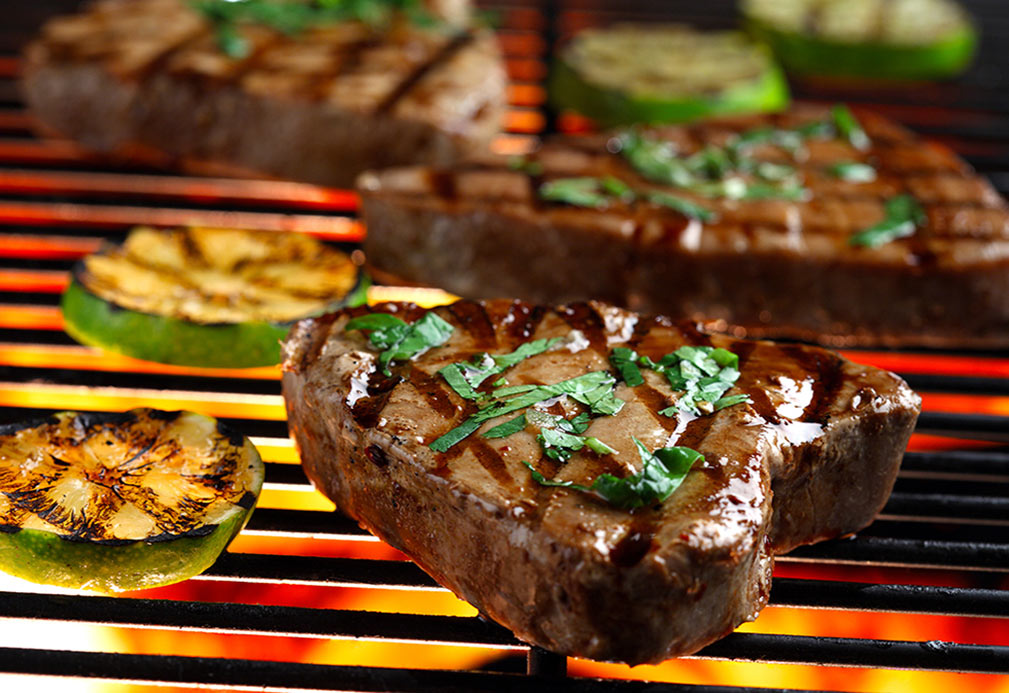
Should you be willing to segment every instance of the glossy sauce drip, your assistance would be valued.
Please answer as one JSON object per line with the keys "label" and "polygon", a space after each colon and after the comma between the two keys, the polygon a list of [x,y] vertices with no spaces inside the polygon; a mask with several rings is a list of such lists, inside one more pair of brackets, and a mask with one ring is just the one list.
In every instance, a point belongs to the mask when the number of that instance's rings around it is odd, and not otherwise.
{"label": "glossy sauce drip", "polygon": [[760,417],[769,423],[774,424],[780,424],[781,420],[774,405],[763,388],[755,388],[746,392],[751,400],[750,404]]}
{"label": "glossy sauce drip", "polygon": [[495,328],[483,304],[473,301],[459,301],[449,306],[448,310],[455,318],[460,328],[464,329],[473,340],[475,348],[483,350],[494,349],[497,345],[497,337]]}
{"label": "glossy sauce drip", "polygon": [[509,309],[507,322],[507,331],[510,338],[515,341],[522,342],[529,340],[535,332],[545,313],[545,309],[541,306],[536,306],[523,302],[515,301]]}
{"label": "glossy sauce drip", "polygon": [[381,412],[385,408],[392,391],[402,378],[396,375],[390,377],[376,371],[370,374],[365,381],[368,395],[358,399],[351,408],[351,413],[356,423],[363,428],[373,428],[378,424]]}
{"label": "glossy sauce drip", "polygon": [[799,367],[815,375],[812,382],[813,394],[810,402],[803,412],[800,421],[824,424],[828,417],[827,411],[844,383],[842,369],[843,361],[836,355],[830,352],[806,348],[799,345],[784,345],[779,347],[783,354],[795,360]]}
{"label": "glossy sauce drip", "polygon": [[641,518],[633,522],[629,530],[610,551],[609,556],[611,562],[618,567],[631,567],[638,564],[651,549],[656,528],[653,522]]}
{"label": "glossy sauce drip", "polygon": [[605,326],[602,318],[591,306],[585,303],[577,303],[560,310],[559,314],[573,330],[578,330],[582,332],[594,350],[606,356],[608,353],[605,332]]}

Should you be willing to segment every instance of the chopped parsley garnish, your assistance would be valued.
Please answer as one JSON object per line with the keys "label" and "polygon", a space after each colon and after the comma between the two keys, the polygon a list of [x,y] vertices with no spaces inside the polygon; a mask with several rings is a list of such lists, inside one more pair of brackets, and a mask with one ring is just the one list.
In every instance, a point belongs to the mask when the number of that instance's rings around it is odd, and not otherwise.
{"label": "chopped parsley garnish", "polygon": [[640,368],[647,368],[665,375],[672,389],[681,393],[674,405],[659,411],[661,415],[672,416],[681,411],[699,415],[712,413],[724,408],[749,401],[747,394],[725,396],[725,392],[731,388],[739,378],[738,356],[723,348],[684,346],[664,356],[657,362],[646,356],[640,356],[632,349],[625,347],[614,348],[610,355],[610,362],[619,370],[624,380],[631,388],[644,383]]}
{"label": "chopped parsley garnish", "polygon": [[576,178],[563,178],[551,180],[542,184],[539,189],[539,196],[544,200],[556,202],[561,202],[576,206],[589,207],[605,207],[612,201],[612,197],[603,192],[601,179],[589,177],[578,177]]}
{"label": "chopped parsley garnish", "polygon": [[638,199],[643,199],[654,204],[670,208],[689,218],[693,218],[708,222],[717,218],[713,211],[691,201],[669,193],[654,191],[635,191],[622,181],[613,177],[599,178],[581,177],[556,179],[544,183],[539,190],[540,197],[548,201],[561,202],[577,206],[600,208],[616,202],[631,203]]}
{"label": "chopped parsley garnish", "polygon": [[397,317],[383,313],[372,313],[352,319],[345,326],[345,331],[362,330],[370,331],[369,340],[370,344],[381,351],[377,362],[385,375],[391,375],[388,365],[391,361],[409,359],[432,347],[443,345],[454,331],[453,326],[432,312],[428,313],[411,325]]}
{"label": "chopped parsley garnish", "polygon": [[544,170],[542,165],[538,162],[530,160],[523,156],[513,156],[508,159],[508,168],[515,171],[520,171],[532,176],[537,176],[542,175]]}
{"label": "chopped parsley garnish", "polygon": [[524,430],[527,424],[526,415],[521,413],[520,415],[506,422],[487,430],[482,437],[493,439],[498,438],[504,438]]}
{"label": "chopped parsley garnish", "polygon": [[590,421],[588,413],[584,412],[570,419],[531,408],[526,415],[527,421],[540,428],[540,433],[537,437],[545,456],[559,462],[566,462],[574,453],[586,447],[598,454],[612,454],[616,452],[610,446],[594,437],[580,435],[587,430]]}
{"label": "chopped parsley garnish", "polygon": [[705,458],[698,452],[687,447],[663,447],[650,453],[639,440],[633,438],[643,464],[641,471],[623,478],[607,473],[599,475],[589,487],[566,481],[548,480],[527,461],[522,462],[530,469],[533,480],[544,486],[569,488],[595,495],[620,508],[629,510],[665,501],[682,483],[694,463]]}
{"label": "chopped parsley garnish", "polygon": [[[679,157],[674,144],[633,129],[625,131],[612,141],[612,151],[618,151],[639,174],[651,181],[684,189],[704,196],[743,200],[782,199],[797,201],[807,199],[809,194],[798,179],[795,167],[787,164],[752,159],[749,150],[762,145],[777,146],[797,158],[808,139],[840,136],[863,151],[872,144],[852,112],[845,105],[837,105],[832,109],[830,118],[805,124],[789,129],[762,127],[736,134],[722,147],[709,145],[689,157]],[[865,170],[853,170],[850,175],[865,176]],[[741,174],[745,174],[754,180],[745,179]],[[668,206],[676,208],[678,201]]]}
{"label": "chopped parsley garnish", "polygon": [[191,6],[206,17],[213,24],[219,49],[230,57],[238,59],[249,56],[250,46],[237,30],[239,23],[259,24],[288,35],[298,34],[313,26],[348,21],[359,21],[375,28],[386,28],[395,16],[403,16],[416,25],[423,26],[437,25],[438,20],[424,8],[419,0],[190,0]]}
{"label": "chopped parsley garnish", "polygon": [[681,213],[688,218],[692,218],[707,222],[713,221],[716,217],[715,213],[703,206],[681,197],[669,193],[654,191],[646,194],[646,199],[652,203],[667,207]]}
{"label": "chopped parsley garnish", "polygon": [[833,121],[840,135],[854,147],[859,150],[865,151],[871,147],[871,143],[870,139],[861,126],[857,119],[848,107],[842,104],[838,104],[833,107],[831,111]]}
{"label": "chopped parsley garnish", "polygon": [[625,403],[614,395],[615,378],[607,371],[595,371],[550,385],[523,385],[497,389],[490,395],[495,401],[483,407],[460,424],[431,443],[429,447],[436,452],[444,452],[477,430],[481,424],[492,419],[521,410],[554,397],[565,395],[585,405],[594,415],[615,415]]}
{"label": "chopped parsley garnish", "polygon": [[506,354],[494,355],[483,353],[477,354],[468,362],[451,363],[437,371],[459,395],[466,399],[476,400],[481,395],[476,390],[485,380],[501,373],[529,357],[542,353],[561,342],[564,338],[542,339],[522,344],[514,351]]}
{"label": "chopped parsley garnish", "polygon": [[830,174],[839,179],[851,182],[871,182],[877,179],[876,171],[871,165],[858,162],[838,162],[828,167],[827,170]]}
{"label": "chopped parsley garnish", "polygon": [[904,194],[893,197],[885,203],[885,218],[880,222],[851,236],[848,245],[875,248],[898,239],[913,235],[918,227],[926,222],[927,218],[924,210],[915,198],[910,195]]}

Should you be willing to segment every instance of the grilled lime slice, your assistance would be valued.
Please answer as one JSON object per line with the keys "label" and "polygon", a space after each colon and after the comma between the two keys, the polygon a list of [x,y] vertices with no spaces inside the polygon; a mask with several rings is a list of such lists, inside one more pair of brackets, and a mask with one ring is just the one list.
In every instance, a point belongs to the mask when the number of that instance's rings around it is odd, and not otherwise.
{"label": "grilled lime slice", "polygon": [[787,106],[790,97],[784,77],[765,48],[737,32],[700,32],[678,25],[650,25],[620,24],[606,29],[592,29],[581,32],[563,48],[551,74],[550,93],[553,106],[578,111],[606,127],[640,122],[653,123],[680,122],[721,114],[761,112],[779,110]]}
{"label": "grilled lime slice", "polygon": [[801,75],[899,81],[925,80],[955,76],[969,65],[976,47],[977,37],[969,18],[957,3],[950,0],[744,0],[742,7],[746,25],[752,34],[769,45],[787,71]]}
{"label": "grilled lime slice", "polygon": [[263,484],[264,466],[256,449],[245,437],[229,431],[212,418],[196,413],[137,409],[120,414],[59,413],[45,420],[0,426],[0,569],[18,577],[45,584],[110,592],[160,586],[186,579],[207,569],[247,522]]}
{"label": "grilled lime slice", "polygon": [[251,367],[279,363],[279,342],[297,319],[364,302],[367,280],[349,256],[301,234],[204,228],[163,230],[141,227],[131,231],[124,243],[85,257],[74,269],[71,282],[61,301],[66,331],[76,340],[133,357],[170,364],[209,367]]}

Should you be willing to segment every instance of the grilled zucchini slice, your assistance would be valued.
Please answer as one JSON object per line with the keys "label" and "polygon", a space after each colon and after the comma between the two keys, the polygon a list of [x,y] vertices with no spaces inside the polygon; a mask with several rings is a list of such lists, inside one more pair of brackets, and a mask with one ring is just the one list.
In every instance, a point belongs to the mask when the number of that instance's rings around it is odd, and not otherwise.
{"label": "grilled zucchini slice", "polygon": [[967,15],[957,3],[950,0],[744,0],[742,7],[746,26],[754,36],[768,44],[787,71],[800,75],[897,81],[927,80],[955,76],[969,65],[976,47],[977,35]]}
{"label": "grilled zucchini slice", "polygon": [[157,229],[142,227],[132,230],[125,242],[84,258],[73,270],[72,280],[61,300],[66,332],[80,342],[150,361],[200,367],[250,367],[277,364],[280,358],[279,344],[294,321],[349,305],[364,303],[367,280],[349,256],[301,234],[205,228]]}
{"label": "grilled zucchini slice", "polygon": [[44,584],[109,592],[153,587],[181,581],[206,570],[247,522],[263,484],[264,468],[260,455],[248,439],[226,429],[213,418],[197,413],[137,409],[119,414],[58,413],[45,420],[0,426],[0,569],[21,578]]}
{"label": "grilled zucchini slice", "polygon": [[719,114],[764,112],[784,109],[789,103],[789,92],[784,77],[766,49],[737,32],[699,32],[680,25],[658,25],[619,24],[607,29],[592,29],[581,32],[563,48],[552,70],[550,85],[551,101],[556,108],[578,111],[606,127],[642,122],[649,123],[682,122]]}

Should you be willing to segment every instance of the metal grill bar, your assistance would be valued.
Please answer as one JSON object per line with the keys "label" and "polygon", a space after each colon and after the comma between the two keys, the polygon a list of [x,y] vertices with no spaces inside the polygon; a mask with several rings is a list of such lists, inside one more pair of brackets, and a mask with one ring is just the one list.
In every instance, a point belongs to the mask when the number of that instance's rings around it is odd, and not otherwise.
{"label": "metal grill bar", "polygon": [[[17,60],[0,55],[0,382],[11,406],[0,408],[0,422],[36,417],[67,406],[66,394],[76,388],[102,394],[107,407],[132,390],[161,401],[181,393],[188,402],[271,402],[278,389],[275,373],[196,372],[135,365],[76,346],[63,332],[56,301],[71,263],[136,223],[176,224],[182,221],[308,230],[330,241],[352,242],[360,238],[353,194],[294,184],[178,176],[158,171],[150,162],[101,161],[68,142],[34,138],[15,88]],[[888,613],[971,619],[968,625],[989,625],[1009,612],[1009,586],[1009,547],[1004,530],[1009,518],[1009,360],[1004,353],[982,352],[851,350],[845,356],[899,372],[927,396],[916,437],[923,451],[939,446],[958,449],[907,453],[895,491],[878,522],[853,538],[802,548],[781,559],[782,573],[804,577],[776,577],[770,595],[775,607],[858,612],[858,618]],[[475,672],[325,666],[313,664],[0,648],[0,671],[268,690],[320,689],[451,691],[527,689],[531,691],[739,691],[744,689],[565,678],[566,659],[522,645],[501,628],[474,618],[290,607],[262,604],[0,593],[0,618],[113,625],[134,628],[240,633],[267,638],[360,638],[409,643],[445,642],[528,653],[528,676]],[[797,91],[801,97],[865,103],[953,146],[1005,193],[1009,191],[1009,100],[1000,40],[982,46],[983,67],[957,82],[897,91],[802,84]],[[524,152],[537,129],[555,129],[554,114],[539,112],[545,97],[542,54],[575,29],[613,19],[668,19],[671,5],[635,0],[603,8],[594,0],[520,0],[504,6],[502,38],[512,74],[510,132],[494,145],[502,153]],[[706,659],[1009,674],[1009,646],[998,637],[999,646],[773,634],[735,634],[698,654]],[[222,557],[195,586],[210,589],[216,583],[241,583],[263,589],[301,584],[323,590],[356,589],[356,594],[387,595],[396,590],[441,590],[415,565],[401,561],[244,553],[237,550]],[[273,546],[285,536],[332,547],[376,540],[337,513],[264,507],[257,510],[242,539]],[[233,408],[224,419],[237,429],[266,440],[286,439],[286,425],[272,409]],[[275,445],[279,459],[268,459],[267,490],[307,492],[307,479],[286,452]],[[734,18],[727,1],[676,4],[680,19],[711,27],[732,25]],[[970,5],[985,18],[982,30],[997,38],[1009,34],[1009,23],[994,16],[1004,9],[999,0],[973,0]],[[958,587],[905,585],[921,576]],[[854,582],[808,579],[809,575],[850,576]],[[869,584],[866,575],[901,584]]]}
{"label": "metal grill bar", "polygon": [[[410,690],[420,693],[471,693],[475,691],[522,691],[530,693],[557,693],[558,681],[552,676],[524,676],[494,673],[327,665],[216,658],[117,654],[86,652],[0,648],[0,669],[14,673],[108,679],[121,681],[223,686],[264,691],[311,690],[348,690],[374,692]],[[757,693],[793,693],[790,689],[750,688],[661,684],[648,682],[569,678],[564,680],[563,689],[572,693],[739,693],[746,691]]]}

